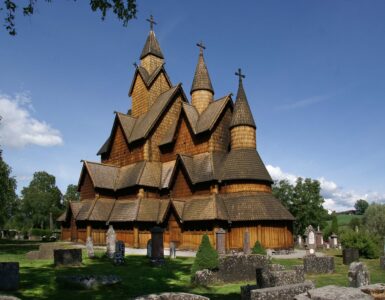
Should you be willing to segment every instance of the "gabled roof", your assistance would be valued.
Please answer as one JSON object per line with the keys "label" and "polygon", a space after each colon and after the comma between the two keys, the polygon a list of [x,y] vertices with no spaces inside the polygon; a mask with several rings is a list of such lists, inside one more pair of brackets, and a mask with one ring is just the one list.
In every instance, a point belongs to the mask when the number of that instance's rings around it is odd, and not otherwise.
{"label": "gabled roof", "polygon": [[220,177],[221,180],[245,180],[245,179],[266,181],[271,183],[273,182],[265,166],[258,153],[255,149],[232,149],[226,156],[225,161],[224,159]]}
{"label": "gabled roof", "polygon": [[142,59],[148,55],[151,54],[158,57],[162,59],[164,59],[164,57],[161,51],[160,46],[156,38],[155,34],[153,30],[150,30],[149,34],[145,43],[144,47],[140,56],[140,59]]}
{"label": "gabled roof", "polygon": [[151,86],[155,81],[155,80],[162,71],[170,87],[172,85],[171,81],[164,67],[164,64],[162,64],[151,73],[153,74],[149,74],[145,68],[141,66],[138,66],[135,71],[128,95],[131,96],[134,88],[136,79],[137,79],[137,75],[139,74],[147,88],[150,88]]}
{"label": "gabled roof", "polygon": [[57,221],[62,222],[67,220],[68,216],[72,213],[72,214],[76,220],[76,216],[77,216],[82,205],[81,205],[80,201],[70,201],[66,209],[57,219]]}
{"label": "gabled roof", "polygon": [[241,77],[240,77],[238,90],[235,103],[234,108],[233,114],[231,122],[230,127],[231,128],[235,126],[241,126],[241,125],[256,127],[253,116],[251,112],[243,86],[242,80]]}
{"label": "gabled roof", "polygon": [[107,221],[110,215],[114,205],[115,200],[114,199],[104,198],[97,198],[94,205],[92,210],[89,213],[89,217],[86,219],[93,221]]}
{"label": "gabled roof", "polygon": [[95,188],[114,189],[115,184],[115,180],[119,172],[119,168],[115,166],[104,164],[92,162],[84,161],[83,169],[82,170],[79,181],[79,186],[85,170],[87,171]]}
{"label": "gabled roof", "polygon": [[190,92],[190,94],[197,90],[207,90],[213,93],[214,95],[214,92],[210,78],[204,59],[203,55],[203,51],[200,51],[199,57],[198,60],[192,85]]}

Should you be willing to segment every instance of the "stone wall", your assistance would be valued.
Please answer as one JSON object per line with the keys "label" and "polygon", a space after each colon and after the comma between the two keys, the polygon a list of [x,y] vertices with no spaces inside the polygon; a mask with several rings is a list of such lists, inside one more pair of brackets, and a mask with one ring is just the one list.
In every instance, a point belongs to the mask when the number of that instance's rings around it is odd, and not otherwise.
{"label": "stone wall", "polygon": [[335,269],[334,261],[334,257],[329,256],[321,257],[317,257],[314,255],[309,255],[304,257],[303,261],[304,265],[304,269],[305,273],[333,273]]}
{"label": "stone wall", "polygon": [[[313,282],[309,281],[304,281],[306,282],[295,284],[285,285],[281,286],[266,288],[252,290],[250,293],[250,300],[277,300],[275,299],[284,300],[291,300],[297,295],[305,292],[309,290],[314,288]],[[244,299],[246,298],[241,298]]]}
{"label": "stone wall", "polygon": [[262,273],[262,280],[259,284],[257,281],[257,285],[261,288],[273,287],[278,286],[293,284],[301,283],[305,281],[304,271],[304,267],[301,265],[297,265],[299,266],[295,266],[290,270],[280,269],[282,270],[275,270],[271,268]]}

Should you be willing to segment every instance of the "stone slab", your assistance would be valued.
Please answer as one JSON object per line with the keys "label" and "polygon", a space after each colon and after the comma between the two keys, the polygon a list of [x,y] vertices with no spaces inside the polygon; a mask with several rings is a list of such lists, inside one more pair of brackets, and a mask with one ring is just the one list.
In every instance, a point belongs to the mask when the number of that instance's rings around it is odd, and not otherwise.
{"label": "stone slab", "polygon": [[0,262],[0,290],[17,290],[19,287],[19,283],[20,279],[19,274],[19,263],[17,262]]}
{"label": "stone slab", "polygon": [[183,293],[164,293],[160,294],[153,294],[142,296],[135,298],[135,300],[210,300],[209,298],[202,296],[193,294]]}
{"label": "stone slab", "polygon": [[302,283],[281,286],[252,290],[250,293],[250,300],[277,300],[275,299],[284,300],[291,300],[297,295],[305,292],[309,290],[314,288],[314,283],[310,281],[306,281]]}
{"label": "stone slab", "polygon": [[80,265],[82,262],[82,250],[80,249],[57,249],[55,250],[54,251],[54,264],[55,266],[76,265]]}
{"label": "stone slab", "polygon": [[304,269],[305,273],[333,273],[335,269],[334,258],[335,257],[330,256],[318,257],[314,255],[309,255],[304,257],[303,261],[304,265]]}
{"label": "stone slab", "polygon": [[301,295],[296,296],[294,299],[297,300],[314,299],[319,300],[373,300],[372,296],[366,294],[359,289],[355,288],[342,287],[338,286],[331,285],[325,286],[320,288],[307,290],[307,292]]}

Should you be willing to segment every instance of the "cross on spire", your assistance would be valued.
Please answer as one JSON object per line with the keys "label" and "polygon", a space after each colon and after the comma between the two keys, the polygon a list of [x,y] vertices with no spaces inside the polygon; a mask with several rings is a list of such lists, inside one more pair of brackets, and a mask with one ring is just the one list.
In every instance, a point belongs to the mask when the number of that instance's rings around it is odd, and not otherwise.
{"label": "cross on spire", "polygon": [[138,68],[138,66],[136,62],[134,62],[133,65],[135,68]]}
{"label": "cross on spire", "polygon": [[246,75],[242,74],[241,68],[239,68],[237,73],[236,71],[235,74],[235,75],[239,77],[239,81],[242,82],[242,78],[245,78],[245,76]]}
{"label": "cross on spire", "polygon": [[196,44],[200,49],[200,53],[202,54],[203,53],[203,49],[207,49],[206,48],[203,43],[203,41],[199,41],[201,42]]}
{"label": "cross on spire", "polygon": [[156,26],[157,24],[154,20],[153,15],[150,15],[150,19],[146,19],[146,22],[147,20],[150,24],[150,30],[153,31],[153,27],[154,23]]}

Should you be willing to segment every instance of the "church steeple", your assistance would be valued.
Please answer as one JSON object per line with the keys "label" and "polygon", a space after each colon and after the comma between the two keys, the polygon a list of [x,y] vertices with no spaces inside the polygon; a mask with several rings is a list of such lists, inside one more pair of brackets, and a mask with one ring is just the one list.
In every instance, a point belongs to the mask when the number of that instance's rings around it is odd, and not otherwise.
{"label": "church steeple", "polygon": [[157,24],[154,20],[152,14],[148,20],[146,21],[150,22],[150,31],[140,56],[141,62],[141,66],[145,68],[150,75],[153,71],[164,63],[164,57],[159,44],[158,39],[157,41],[153,28],[153,24]]}
{"label": "church steeple", "polygon": [[242,78],[246,78],[241,72],[239,68],[235,75],[239,76],[239,85],[230,126],[231,134],[231,149],[244,148],[256,148],[256,127],[253,116],[251,112],[245,92],[243,86]]}
{"label": "church steeple", "polygon": [[204,111],[207,107],[213,100],[214,91],[212,85],[206,64],[205,63],[203,55],[203,50],[205,47],[202,42],[196,45],[200,48],[200,51],[193,81],[190,93],[192,97],[192,105],[196,107],[197,111],[200,113]]}

